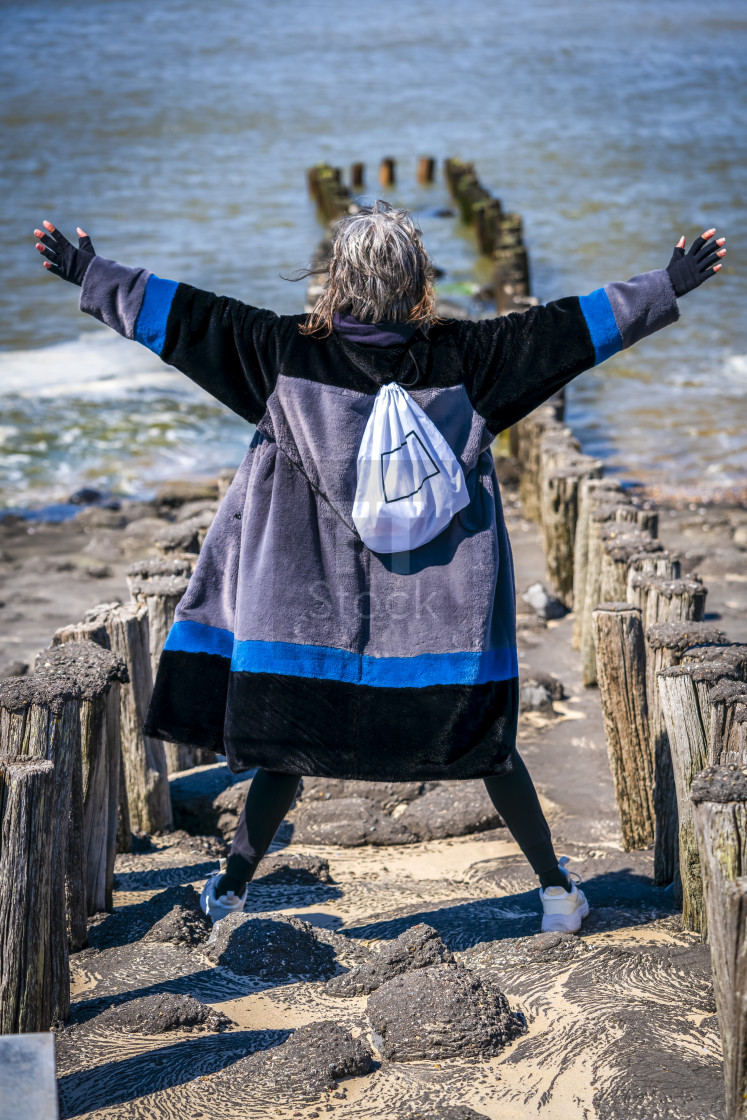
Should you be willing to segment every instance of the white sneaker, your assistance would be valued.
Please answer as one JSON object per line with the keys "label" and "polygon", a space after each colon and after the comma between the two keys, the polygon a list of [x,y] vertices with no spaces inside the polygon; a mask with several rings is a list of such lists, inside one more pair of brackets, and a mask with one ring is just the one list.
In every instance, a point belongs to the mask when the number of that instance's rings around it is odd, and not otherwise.
{"label": "white sneaker", "polygon": [[[571,883],[571,891],[566,891],[563,887],[553,886],[538,890],[543,907],[542,931],[578,932],[583,919],[589,914],[589,904],[583,892],[577,888],[576,883],[581,881],[579,876],[566,870],[569,858],[564,856],[559,861],[559,866]],[[576,882],[571,878],[574,874]]]}
{"label": "white sneaker", "polygon": [[241,896],[237,896],[232,890],[217,898],[214,893],[216,884],[225,872],[219,871],[207,880],[200,897],[200,905],[202,910],[211,920],[214,924],[229,914],[243,911],[247,899],[248,889],[248,883]]}

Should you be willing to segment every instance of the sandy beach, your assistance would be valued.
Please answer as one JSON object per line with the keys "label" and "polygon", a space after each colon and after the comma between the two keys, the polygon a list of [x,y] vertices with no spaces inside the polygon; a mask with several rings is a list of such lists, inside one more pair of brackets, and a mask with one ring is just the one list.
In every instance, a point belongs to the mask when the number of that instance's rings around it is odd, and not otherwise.
{"label": "sandy beach", "polygon": [[[117,856],[114,913],[93,918],[87,948],[71,957],[74,990],[71,1022],[56,1032],[62,1117],[405,1116],[519,1118],[529,1113],[580,1120],[661,1116],[702,1120],[721,1117],[722,1071],[708,948],[681,926],[669,889],[652,887],[652,851],[623,853],[597,691],[581,687],[578,654],[571,650],[572,615],[545,623],[519,599],[520,670],[524,680],[546,672],[561,681],[564,698],[520,718],[520,749],[535,779],[560,853],[570,855],[593,907],[580,935],[540,934],[536,880],[507,833],[478,806],[482,783],[447,783],[456,809],[424,838],[418,803],[438,790],[347,790],[309,778],[250,888],[246,911],[258,920],[301,919],[288,930],[311,948],[306,966],[292,960],[282,977],[264,968],[245,975],[216,957],[194,911],[195,895],[227,849],[247,779],[221,764],[171,776],[177,832],[135,839],[134,852]],[[87,506],[72,520],[55,524],[7,519],[0,524],[3,617],[0,652],[5,673],[30,665],[58,626],[76,620],[94,603],[128,598],[125,574],[130,562],[153,555],[153,533],[218,503],[216,480],[195,480],[192,488],[165,487],[152,503],[123,503],[118,511]],[[385,1056],[371,1021],[373,994],[342,995],[328,989],[335,977],[370,964],[384,948],[425,925],[431,944],[474,977],[504,993],[520,1032],[496,1053],[465,1054],[440,1061]],[[735,641],[747,641],[746,511],[683,501],[661,509],[659,535],[708,586],[706,614]],[[332,1077],[289,1056],[275,1066],[247,1057],[285,1045],[307,1024],[314,1031],[345,1030],[370,1053],[369,1070]],[[508,460],[500,471],[519,594],[545,574],[537,527],[523,517]],[[178,1008],[172,1030],[146,1033],[103,1012],[152,995],[193,1000],[228,1017],[201,1023]],[[341,827],[355,799],[355,815],[370,814],[369,836]],[[386,831],[405,827],[407,841],[382,843]],[[173,934],[174,913],[181,914],[181,933]]]}

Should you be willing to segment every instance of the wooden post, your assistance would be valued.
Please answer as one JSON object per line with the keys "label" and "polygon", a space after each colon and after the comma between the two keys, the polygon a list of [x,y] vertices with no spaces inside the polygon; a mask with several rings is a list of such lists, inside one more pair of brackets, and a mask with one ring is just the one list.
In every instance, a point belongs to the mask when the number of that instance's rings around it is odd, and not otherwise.
{"label": "wooden post", "polygon": [[361,191],[365,185],[365,165],[361,162],[354,162],[351,166],[351,170],[350,174],[351,180],[351,189],[355,191]]}
{"label": "wooden post", "polygon": [[628,582],[630,601],[641,609],[645,630],[659,622],[674,621],[702,621],[707,591],[703,584],[694,579],[666,579],[653,576],[631,576]]}
{"label": "wooden post", "polygon": [[708,763],[711,719],[709,691],[721,679],[737,679],[737,670],[727,662],[684,662],[684,657],[681,664],[661,671],[658,675],[661,702],[670,744],[679,820],[679,864],[682,888],[683,926],[700,933],[705,941],[706,918],[703,906],[702,880],[690,798],[690,788],[694,778]]}
{"label": "wooden post", "polygon": [[386,187],[394,186],[396,181],[396,161],[392,158],[384,158],[381,162],[379,172],[379,182],[381,186]]}
{"label": "wooden post", "polygon": [[436,160],[431,157],[420,157],[418,161],[416,175],[418,184],[423,185],[431,185],[434,181]]}
{"label": "wooden post", "polygon": [[52,855],[51,876],[51,946],[49,962],[53,1019],[67,1019],[70,1007],[66,886],[69,820],[75,754],[80,751],[81,733],[80,713],[81,683],[74,673],[63,668],[56,671],[0,680],[0,754],[49,761],[54,764],[54,790],[51,832]]}
{"label": "wooden post", "polygon": [[[112,890],[121,797],[120,685],[129,681],[125,660],[98,644],[85,639],[55,645],[37,654],[36,669],[38,674],[66,674],[78,683],[80,690],[80,717],[81,797],[71,795],[72,834],[82,840],[81,861],[85,877],[85,901],[87,914],[113,909]],[[66,868],[68,898],[78,898],[77,861],[69,846]],[[71,926],[80,924],[80,911],[71,918]],[[82,820],[73,819],[79,804],[82,808]],[[77,766],[72,775],[77,778]]]}
{"label": "wooden post", "polygon": [[584,456],[571,457],[545,477],[543,512],[543,521],[547,575],[561,601],[569,608],[574,606],[574,560],[579,488],[584,480],[601,478],[603,467],[601,461]]}
{"label": "wooden post", "polygon": [[714,989],[723,1053],[727,1120],[744,1120],[747,1116],[747,778],[742,767],[710,767],[696,777],[692,785],[691,798],[701,866],[710,945]]}
{"label": "wooden post", "polygon": [[608,501],[612,495],[623,492],[620,483],[608,477],[582,479],[579,489],[577,522],[574,543],[574,561],[573,568],[574,578],[573,591],[574,619],[572,641],[572,648],[579,649],[581,645],[582,620],[585,600],[589,544],[589,522],[592,503],[604,492]]}
{"label": "wooden post", "polygon": [[189,580],[184,575],[136,575],[128,575],[127,580],[133,601],[145,603],[148,611],[149,650],[150,654],[152,675],[155,679],[162,650],[174,620],[176,607],[185,593]]}
{"label": "wooden post", "polygon": [[[733,672],[733,679],[741,681],[747,681],[747,643],[728,643],[723,645],[719,644],[702,644],[688,648],[683,654],[682,663],[686,665],[695,662],[699,664],[707,664],[717,666],[728,666]],[[725,672],[724,676],[732,676]]]}
{"label": "wooden post", "polygon": [[672,581],[681,579],[681,563],[678,555],[662,548],[662,551],[633,553],[628,559],[628,572],[626,586],[626,598],[633,603],[632,592],[632,580],[637,576],[647,576]]}
{"label": "wooden post", "polygon": [[83,622],[67,626],[55,632],[54,644],[87,638],[121,656],[127,667],[130,684],[123,684],[120,689],[122,758],[125,771],[129,812],[132,824],[136,829],[150,833],[169,830],[173,827],[166,757],[162,741],[143,736],[142,725],[153,690],[153,680],[149,642],[148,607],[146,603],[134,601],[126,604],[104,604],[88,613]]}
{"label": "wooden post", "polygon": [[0,909],[3,937],[0,959],[0,1034],[48,1031],[53,1021],[51,952],[50,948],[53,834],[53,816],[55,805],[55,779],[53,762],[36,759],[0,757]]}
{"label": "wooden post", "polygon": [[[739,734],[739,725],[736,718],[740,707],[747,705],[747,684],[743,681],[726,679],[718,682],[709,692],[711,718],[709,742],[709,764],[720,766],[735,764],[740,761]],[[743,765],[747,762],[745,758]]]}
{"label": "wooden post", "polygon": [[607,522],[614,522],[620,519],[619,515],[627,511],[629,498],[615,495],[610,502],[605,501],[601,493],[600,500],[593,502],[589,517],[589,530],[586,581],[581,631],[582,682],[586,688],[596,684],[597,678],[592,612],[601,601],[601,582],[603,543],[604,535],[611,531],[604,528]]}
{"label": "wooden post", "polygon": [[611,523],[602,527],[602,543],[600,581],[600,591],[601,599],[607,601],[623,601],[627,600],[628,573],[631,556],[645,553],[653,556],[663,551],[662,542],[631,526],[620,534],[618,523]]}
{"label": "wooden post", "polygon": [[654,884],[661,886],[676,881],[676,897],[681,897],[681,885],[679,875],[678,813],[670,746],[660,698],[657,675],[661,670],[679,664],[683,654],[691,647],[707,643],[725,644],[727,639],[723,632],[704,622],[667,622],[656,624],[646,630],[646,688],[652,752],[655,764],[654,805],[656,825],[655,834]]}
{"label": "wooden post", "polygon": [[645,676],[645,651],[640,612],[626,603],[604,603],[592,612],[597,669],[609,760],[613,778],[622,833],[624,851],[647,848],[654,841],[654,810],[653,801],[654,767],[648,723]]}
{"label": "wooden post", "polygon": [[554,409],[550,406],[544,405],[533,412],[520,422],[519,464],[520,468],[520,496],[525,516],[530,520],[539,521],[541,496],[540,479],[541,462],[540,453],[540,441],[543,433],[550,428],[559,431],[563,430],[556,418]]}

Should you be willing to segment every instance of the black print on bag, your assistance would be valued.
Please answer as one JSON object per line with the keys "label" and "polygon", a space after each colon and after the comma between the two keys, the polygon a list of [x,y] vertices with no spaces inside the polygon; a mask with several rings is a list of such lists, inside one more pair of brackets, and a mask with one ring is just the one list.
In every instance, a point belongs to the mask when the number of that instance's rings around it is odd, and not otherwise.
{"label": "black print on bag", "polygon": [[[381,453],[381,470],[382,486],[385,502],[390,503],[410,497],[420,491],[427,480],[442,472],[427,450],[419,436],[413,431],[407,433],[402,443],[388,451]],[[407,460],[413,467],[413,483],[417,482],[415,488],[405,493],[387,493],[386,476],[386,469],[389,464],[388,457],[396,454],[409,445]],[[401,480],[401,473],[395,468],[392,472],[394,483]],[[422,454],[419,454],[413,444],[417,444]]]}

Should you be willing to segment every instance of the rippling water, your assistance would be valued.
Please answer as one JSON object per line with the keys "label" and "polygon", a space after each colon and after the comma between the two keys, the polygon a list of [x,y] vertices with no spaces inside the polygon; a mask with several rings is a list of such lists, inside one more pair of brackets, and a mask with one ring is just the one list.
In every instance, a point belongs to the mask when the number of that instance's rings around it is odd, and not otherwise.
{"label": "rippling water", "polygon": [[428,214],[447,200],[443,186],[416,188],[413,171],[418,154],[474,159],[483,180],[504,203],[524,216],[534,292],[543,302],[666,264],[680,232],[690,240],[710,223],[728,235],[729,263],[720,276],[681,301],[681,322],[573,382],[568,417],[587,447],[633,478],[708,489],[747,478],[747,285],[739,247],[744,231],[747,10],[742,3],[692,0],[528,0],[523,4],[406,0],[392,6],[216,0],[209,6],[141,0],[31,1],[4,9],[0,43],[1,233],[4,252],[0,298],[0,481],[4,506],[53,500],[86,483],[147,495],[161,476],[207,472],[240,459],[252,430],[182,376],[77,310],[77,290],[43,273],[31,232],[46,216],[70,234],[82,224],[100,254],[286,313],[302,310],[304,289],[279,278],[306,262],[321,230],[305,192],[304,167],[322,158],[339,165],[366,160],[371,192],[382,155],[399,160],[399,184],[387,197],[418,210],[428,246],[450,285],[487,278],[468,230]]}

